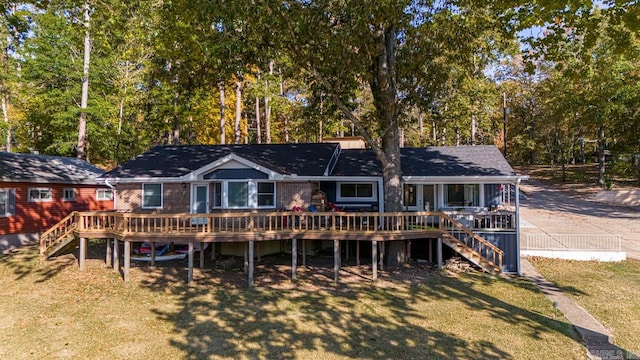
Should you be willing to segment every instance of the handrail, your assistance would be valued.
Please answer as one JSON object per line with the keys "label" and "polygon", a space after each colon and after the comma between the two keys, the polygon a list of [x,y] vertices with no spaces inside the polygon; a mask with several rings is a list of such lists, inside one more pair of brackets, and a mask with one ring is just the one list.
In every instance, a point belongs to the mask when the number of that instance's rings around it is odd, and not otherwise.
{"label": "handrail", "polygon": [[[466,238],[464,242],[463,239],[458,239],[473,250],[479,253],[481,256],[495,264],[500,268],[502,268],[503,255],[504,253],[501,249],[475,233],[446,214],[442,214],[440,227],[442,231],[447,233],[455,237],[453,233],[456,232],[463,232]],[[469,244],[469,236],[470,240],[471,244]]]}
{"label": "handrail", "polygon": [[73,211],[60,221],[49,229],[43,232],[40,237],[40,253],[43,254],[47,249],[56,244],[61,242],[65,238],[76,228],[77,224],[78,211]]}

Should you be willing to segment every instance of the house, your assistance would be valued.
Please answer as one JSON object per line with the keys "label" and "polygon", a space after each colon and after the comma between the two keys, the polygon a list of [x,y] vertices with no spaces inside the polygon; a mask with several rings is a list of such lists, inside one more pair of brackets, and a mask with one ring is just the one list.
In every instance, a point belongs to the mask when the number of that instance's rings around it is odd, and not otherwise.
{"label": "house", "polygon": [[[382,221],[384,212],[382,168],[373,151],[366,149],[342,149],[338,143],[316,143],[312,144],[269,144],[193,146],[163,146],[155,147],[119,167],[99,176],[97,182],[116,189],[116,210],[130,214],[148,214],[156,217],[135,219],[148,229],[151,221],[162,221],[164,230],[172,219],[157,220],[157,215],[192,213],[191,224],[220,228],[221,221],[215,225],[212,219],[221,219],[216,213],[232,218],[233,214],[262,213],[272,214],[277,211],[307,210],[321,214],[332,209],[341,211],[341,218],[316,218],[322,224],[306,232],[286,224],[285,217],[276,227],[287,231],[284,235],[318,239],[313,247],[331,247],[331,239],[337,239],[335,232],[324,236],[318,230],[342,227],[352,218],[347,213],[357,213],[361,216],[344,228],[345,247],[359,253],[360,238],[346,236],[369,222]],[[518,184],[524,177],[516,173],[495,146],[462,146],[454,147],[401,148],[401,163],[405,191],[404,206],[407,213],[419,216],[394,221],[406,231],[423,227],[426,221],[444,221],[453,229],[442,237],[437,233],[421,235],[426,241],[406,238],[381,247],[381,256],[386,250],[388,263],[410,259],[433,260],[433,254],[441,252],[439,238],[459,253],[462,246],[504,253],[500,271],[519,272],[519,239],[517,194]],[[200,241],[220,242],[216,251],[225,254],[241,255],[247,247],[228,238],[221,240],[222,232],[199,236]],[[281,239],[263,237],[259,238],[260,254],[282,251]],[[250,226],[237,219],[237,227]],[[255,226],[253,218],[245,222]],[[383,229],[383,224],[379,223],[377,229]],[[126,230],[133,234],[140,230]]]}
{"label": "house", "polygon": [[72,211],[103,210],[112,210],[114,206],[112,189],[104,185],[96,185],[95,178],[105,172],[85,161],[73,158],[0,152],[0,251],[38,240],[39,234],[57,223]]}

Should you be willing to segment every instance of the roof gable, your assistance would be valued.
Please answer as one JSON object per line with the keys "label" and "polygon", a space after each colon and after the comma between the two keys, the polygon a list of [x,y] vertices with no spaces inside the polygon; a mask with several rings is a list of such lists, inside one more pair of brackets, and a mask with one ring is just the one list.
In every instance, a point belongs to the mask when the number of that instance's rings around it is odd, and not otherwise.
{"label": "roof gable", "polygon": [[103,170],[83,160],[75,158],[41,155],[0,152],[0,181],[17,182],[52,183],[85,184],[95,184],[95,178],[105,172]]}

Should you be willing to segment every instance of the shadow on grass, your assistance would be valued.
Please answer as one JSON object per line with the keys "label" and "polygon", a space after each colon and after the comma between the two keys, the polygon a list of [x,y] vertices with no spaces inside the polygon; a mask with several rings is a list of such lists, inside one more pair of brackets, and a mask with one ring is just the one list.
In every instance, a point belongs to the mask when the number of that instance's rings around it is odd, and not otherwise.
{"label": "shadow on grass", "polygon": [[[170,291],[179,298],[180,308],[174,312],[156,311],[158,317],[173,324],[175,333],[185,334],[181,340],[173,340],[171,344],[185,353],[189,359],[216,357],[277,358],[292,359],[300,356],[300,351],[331,356],[372,359],[385,358],[487,358],[511,359],[515,357],[504,349],[510,349],[509,344],[494,343],[489,329],[484,340],[464,340],[453,331],[437,329],[425,322],[424,309],[415,304],[427,304],[435,301],[456,299],[464,304],[466,316],[478,312],[500,320],[506,326],[519,326],[529,338],[540,339],[542,333],[552,333],[579,342],[570,325],[508,303],[479,290],[485,283],[505,280],[491,278],[484,274],[468,274],[463,279],[445,276],[438,272],[424,269],[422,277],[387,279],[391,285],[382,287],[363,279],[361,274],[355,273],[356,282],[332,284],[332,269],[319,267],[304,273],[298,283],[288,281],[290,267],[258,266],[256,273],[256,290],[247,290],[246,278],[241,269],[221,271],[207,271],[196,279],[196,284],[192,286],[185,285],[186,270],[161,266],[156,268],[140,267],[145,279],[140,286],[159,292]],[[517,278],[515,286],[531,287],[529,282]],[[442,318],[455,317],[459,314],[443,313]],[[470,332],[483,331],[470,325]]]}
{"label": "shadow on grass", "polygon": [[53,258],[50,260],[44,260],[39,253],[39,247],[36,245],[30,245],[4,252],[0,257],[0,265],[12,270],[16,277],[17,281],[31,275],[35,275],[38,282],[44,282],[56,276],[70,266],[77,266],[77,258],[70,254]]}

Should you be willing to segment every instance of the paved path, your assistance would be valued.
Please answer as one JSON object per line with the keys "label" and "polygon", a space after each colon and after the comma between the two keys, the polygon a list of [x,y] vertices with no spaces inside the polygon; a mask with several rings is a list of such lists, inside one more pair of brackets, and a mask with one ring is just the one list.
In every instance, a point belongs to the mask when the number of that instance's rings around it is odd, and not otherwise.
{"label": "paved path", "polygon": [[523,182],[522,189],[526,196],[521,202],[521,221],[523,233],[540,231],[548,233],[577,234],[619,234],[622,238],[622,250],[626,252],[629,258],[640,259],[640,211],[630,208],[610,205],[594,201],[590,201],[544,185],[534,180]]}
{"label": "paved path", "polygon": [[552,283],[548,281],[534,268],[532,264],[525,259],[521,259],[521,266],[523,275],[530,280],[546,295],[549,300],[553,302],[564,315],[567,320],[573,325],[584,341],[588,354],[591,359],[624,359],[624,351],[612,344],[614,339],[612,334],[599,322],[583,308],[568,297]]}

